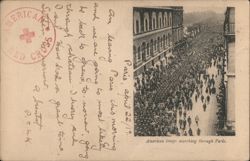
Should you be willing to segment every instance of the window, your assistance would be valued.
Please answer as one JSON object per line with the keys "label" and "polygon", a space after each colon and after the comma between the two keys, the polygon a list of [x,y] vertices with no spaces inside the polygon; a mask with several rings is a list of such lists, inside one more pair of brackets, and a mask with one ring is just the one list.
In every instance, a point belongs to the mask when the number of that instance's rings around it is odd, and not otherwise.
{"label": "window", "polygon": [[160,17],[159,22],[159,28],[161,28],[162,24],[162,19]]}
{"label": "window", "polygon": [[170,25],[170,14],[167,14],[168,24],[169,27]]}
{"label": "window", "polygon": [[172,35],[168,34],[168,44],[170,47],[171,36]]}
{"label": "window", "polygon": [[140,45],[138,48],[138,60],[142,59],[141,58],[141,56],[140,53],[141,55]]}
{"label": "window", "polygon": [[153,29],[156,29],[156,22],[154,18],[153,21]]}
{"label": "window", "polygon": [[141,32],[141,28],[140,13],[138,12],[134,12],[134,18],[132,19],[134,19],[133,23],[134,21],[133,26],[134,24],[133,28],[134,26],[134,34],[137,34]]}
{"label": "window", "polygon": [[152,57],[153,55],[153,48],[154,50],[153,46],[154,48],[153,41],[151,38],[150,43],[150,53]]}
{"label": "window", "polygon": [[157,46],[157,41],[155,39],[154,44],[154,50],[156,50]]}
{"label": "window", "polygon": [[140,21],[136,20],[136,33],[139,33],[139,22]]}
{"label": "window", "polygon": [[158,28],[161,28],[162,26],[162,12],[159,12],[158,15]]}
{"label": "window", "polygon": [[136,53],[137,55],[136,51],[136,48],[137,47],[133,46],[133,52],[134,62],[136,62]]}
{"label": "window", "polygon": [[150,46],[149,48],[149,43],[147,43],[147,49],[146,56],[149,56],[149,50]]}
{"label": "window", "polygon": [[164,12],[164,22],[163,20],[164,24],[164,27],[167,27],[168,26],[167,21],[167,15],[168,17],[167,12]]}
{"label": "window", "polygon": [[163,46],[165,49],[165,34],[163,37]]}
{"label": "window", "polygon": [[151,20],[152,27],[152,30],[155,30],[156,28],[156,13],[154,12],[152,12],[152,20],[151,18],[152,22]]}
{"label": "window", "polygon": [[173,25],[172,24],[172,16],[170,12],[169,17],[169,26]]}
{"label": "window", "polygon": [[143,23],[144,21],[144,32],[149,30],[149,15],[146,11],[146,14],[145,12],[143,16],[144,18]]}
{"label": "window", "polygon": [[163,44],[162,46],[163,39],[162,41],[162,36],[160,39],[160,46],[162,49]]}
{"label": "window", "polygon": [[146,45],[144,41],[142,44],[142,60],[145,61],[146,59]]}
{"label": "window", "polygon": [[166,37],[166,45],[168,45],[168,34]]}
{"label": "window", "polygon": [[160,38],[158,36],[157,41],[157,48],[159,52],[160,50]]}
{"label": "window", "polygon": [[156,29],[158,29],[159,28],[158,19],[156,19]]}

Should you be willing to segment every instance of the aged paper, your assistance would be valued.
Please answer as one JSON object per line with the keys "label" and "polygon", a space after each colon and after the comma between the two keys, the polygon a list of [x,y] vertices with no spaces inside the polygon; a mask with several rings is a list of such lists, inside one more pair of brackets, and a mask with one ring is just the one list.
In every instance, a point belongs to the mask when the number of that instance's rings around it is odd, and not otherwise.
{"label": "aged paper", "polygon": [[58,1],[2,1],[1,6],[1,99],[0,160],[7,160],[245,160],[249,159],[249,1],[170,1]]}

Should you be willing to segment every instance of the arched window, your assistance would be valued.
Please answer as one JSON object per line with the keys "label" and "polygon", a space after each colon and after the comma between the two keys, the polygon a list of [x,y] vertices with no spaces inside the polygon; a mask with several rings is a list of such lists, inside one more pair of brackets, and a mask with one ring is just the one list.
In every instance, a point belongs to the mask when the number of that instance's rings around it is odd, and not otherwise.
{"label": "arched window", "polygon": [[137,54],[136,52],[136,48],[137,47],[133,46],[133,54],[134,62],[136,62],[136,58]]}
{"label": "arched window", "polygon": [[142,44],[142,60],[145,61],[146,59],[146,46],[144,41]]}
{"label": "arched window", "polygon": [[156,13],[154,11],[152,14],[152,30],[155,30],[156,28]]}
{"label": "arched window", "polygon": [[156,29],[156,19],[154,19],[153,22],[154,29]]}
{"label": "arched window", "polygon": [[158,36],[157,41],[157,50],[160,51],[160,38]]}
{"label": "arched window", "polygon": [[136,20],[136,33],[139,33],[139,22],[140,21]]}
{"label": "arched window", "polygon": [[160,29],[162,26],[162,19],[160,17]]}
{"label": "arched window", "polygon": [[146,50],[147,50],[146,54],[147,52],[146,56],[149,56],[149,52],[150,46],[149,48],[149,43],[147,43],[147,47]]}
{"label": "arched window", "polygon": [[134,34],[137,34],[141,32],[140,29],[141,24],[140,19],[140,13],[138,12],[134,12]]}
{"label": "arched window", "polygon": [[166,35],[166,46],[168,46],[168,35]]}
{"label": "arched window", "polygon": [[178,36],[179,39],[177,40],[181,40],[181,33],[179,29],[178,32],[179,35]]}
{"label": "arched window", "polygon": [[167,21],[168,19],[167,25],[169,28],[170,24],[170,13],[168,11],[167,16]]}
{"label": "arched window", "polygon": [[160,39],[160,48],[164,47],[163,46],[162,42],[163,42],[162,36]]}
{"label": "arched window", "polygon": [[141,58],[141,50],[139,45],[138,49],[138,53],[137,51],[138,56],[138,60],[142,59]]}
{"label": "arched window", "polygon": [[177,41],[181,40],[180,39],[180,31],[181,30],[177,29]]}
{"label": "arched window", "polygon": [[157,49],[157,40],[154,40],[154,51],[158,50]]}
{"label": "arched window", "polygon": [[168,46],[170,46],[171,38],[171,36],[169,32],[168,34]]}
{"label": "arched window", "polygon": [[161,28],[162,26],[162,14],[163,13],[159,12],[158,17],[158,27]]}
{"label": "arched window", "polygon": [[166,42],[165,38],[166,38],[164,34],[163,39],[163,47],[165,50],[165,40]]}
{"label": "arched window", "polygon": [[149,20],[149,14],[148,13],[144,13],[144,31],[148,31],[149,29],[149,22],[148,24]]}
{"label": "arched window", "polygon": [[163,15],[164,19],[164,27],[167,27],[168,26],[167,21],[167,12],[164,12],[164,17]]}
{"label": "arched window", "polygon": [[151,38],[150,43],[150,53],[152,57],[153,55],[153,48],[154,50],[153,40]]}
{"label": "arched window", "polygon": [[169,16],[168,20],[169,18],[169,26],[172,26],[172,15],[170,11]]}

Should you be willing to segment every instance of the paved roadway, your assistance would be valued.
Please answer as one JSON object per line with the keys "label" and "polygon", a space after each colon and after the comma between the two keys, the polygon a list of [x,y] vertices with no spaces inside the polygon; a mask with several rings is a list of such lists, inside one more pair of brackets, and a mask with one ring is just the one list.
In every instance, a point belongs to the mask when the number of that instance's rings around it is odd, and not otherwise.
{"label": "paved roadway", "polygon": [[[187,112],[187,117],[190,116],[192,120],[191,127],[191,128],[193,131],[194,136],[198,135],[196,133],[198,127],[200,128],[201,132],[200,136],[211,136],[216,135],[215,126],[217,119],[216,112],[218,111],[217,104],[216,95],[219,91],[219,85],[221,81],[221,74],[219,75],[217,75],[217,70],[216,65],[209,68],[207,69],[207,73],[211,75],[213,74],[217,77],[215,77],[215,82],[216,94],[212,94],[210,97],[210,101],[209,104],[208,104],[205,112],[203,111],[202,102],[200,98],[200,96],[197,102],[195,100],[195,96],[196,92],[195,91],[192,97],[193,104],[193,108],[192,110]],[[197,125],[195,123],[195,116],[198,115],[199,119],[199,124],[197,128]],[[205,89],[203,86],[202,93],[206,99],[207,93],[206,95]],[[179,112],[177,112],[177,120],[179,120]],[[187,125],[186,130],[188,133],[188,127]],[[202,75],[201,77],[203,82],[205,82],[203,79]],[[178,123],[178,127],[179,129],[179,125]]]}
{"label": "paved roadway", "polygon": [[[193,134],[196,135],[197,126],[195,123],[195,116],[198,115],[199,117],[199,127],[201,131],[201,136],[207,136],[216,135],[215,126],[217,119],[216,111],[218,111],[218,107],[217,103],[216,96],[219,90],[219,85],[221,81],[221,75],[217,75],[217,63],[214,67],[212,64],[212,67],[207,69],[207,73],[211,75],[214,74],[215,78],[215,82],[216,94],[212,94],[210,97],[210,103],[208,104],[205,113],[203,110],[202,103],[200,97],[196,103],[195,98],[195,91],[192,97],[193,107],[192,111],[187,111],[187,116],[190,116],[192,120],[191,129],[193,130]],[[208,53],[204,51],[207,48],[212,48],[212,44],[208,43],[204,44],[205,41],[211,38],[215,38],[218,33],[212,33],[206,32],[208,33],[202,33],[191,41],[192,47],[188,52],[194,52],[194,54],[190,54],[186,55],[181,64],[174,72],[164,78],[165,79],[155,97],[157,102],[157,98],[162,100],[161,96],[164,96],[165,91],[175,88],[179,81],[179,78],[187,72],[191,67],[193,62],[202,57],[206,59]],[[206,99],[207,95],[203,86],[203,94]],[[186,132],[188,132],[189,127],[186,125]],[[177,112],[177,121],[179,118],[179,112]],[[178,127],[180,130],[178,121],[177,122]],[[183,130],[180,134],[183,135]],[[201,77],[204,83],[202,75]]]}
{"label": "paved roadway", "polygon": [[[218,34],[219,33],[206,32],[202,32],[190,42],[191,46],[191,48],[187,49],[186,53],[190,53],[188,54],[182,55],[181,56],[180,66],[172,73],[170,73],[164,76],[163,80],[164,80],[161,85],[158,89],[156,94],[154,97],[154,102],[158,102],[162,100],[166,92],[170,90],[175,88],[179,83],[179,78],[186,74],[189,71],[193,64],[191,63],[198,61],[201,57],[204,58],[210,55],[204,50],[213,48],[212,47],[212,43],[208,43],[207,41],[211,38],[215,38]],[[191,53],[193,53],[194,54],[189,54]]]}

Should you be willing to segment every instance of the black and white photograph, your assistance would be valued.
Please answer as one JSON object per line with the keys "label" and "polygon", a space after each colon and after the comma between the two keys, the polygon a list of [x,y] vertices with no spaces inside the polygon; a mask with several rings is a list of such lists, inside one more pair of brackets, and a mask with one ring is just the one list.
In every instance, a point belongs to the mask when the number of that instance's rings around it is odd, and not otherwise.
{"label": "black and white photograph", "polygon": [[235,32],[235,8],[230,6],[220,7],[160,6],[143,6],[138,7],[133,7],[133,52],[134,86],[134,136],[235,136],[235,76],[235,41],[236,37]]}

